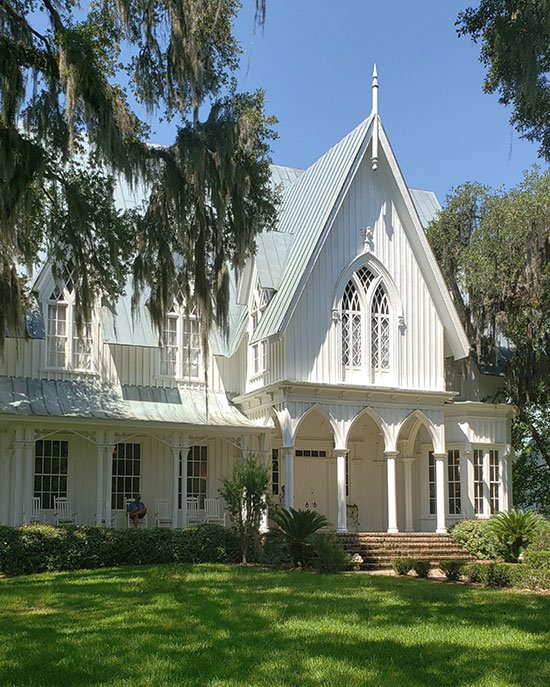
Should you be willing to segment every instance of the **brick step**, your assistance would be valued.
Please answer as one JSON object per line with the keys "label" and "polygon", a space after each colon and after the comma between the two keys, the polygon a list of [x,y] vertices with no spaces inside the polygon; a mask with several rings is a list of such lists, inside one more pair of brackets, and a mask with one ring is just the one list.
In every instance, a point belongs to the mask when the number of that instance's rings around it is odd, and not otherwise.
{"label": "brick step", "polygon": [[439,561],[453,559],[467,561],[472,560],[471,556],[447,534],[427,533],[399,533],[395,534],[379,533],[348,533],[340,535],[342,544],[347,552],[351,554],[358,553],[363,559],[363,568],[377,569],[391,567],[391,561],[396,558],[410,558],[418,560],[427,560],[436,566]]}

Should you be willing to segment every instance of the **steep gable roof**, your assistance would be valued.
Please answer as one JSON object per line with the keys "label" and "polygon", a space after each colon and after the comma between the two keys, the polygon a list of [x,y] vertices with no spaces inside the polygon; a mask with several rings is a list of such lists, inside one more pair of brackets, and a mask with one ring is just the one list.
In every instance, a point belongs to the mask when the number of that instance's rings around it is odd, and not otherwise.
{"label": "steep gable roof", "polygon": [[252,341],[257,341],[279,333],[285,328],[296,301],[303,289],[306,279],[314,264],[320,248],[320,240],[327,232],[361,159],[369,139],[367,135],[370,130],[373,119],[370,115],[343,139],[320,158],[282,192],[282,205],[276,231],[295,235],[292,249],[286,262],[279,289],[271,301],[254,333]]}
{"label": "steep gable roof", "polygon": [[[277,232],[294,234],[292,247],[282,273],[280,287],[268,306],[253,335],[252,342],[275,336],[283,335],[326,239],[341,204],[370,142],[374,119],[371,115],[357,126],[354,130],[334,146],[293,182],[282,194],[282,203]],[[470,346],[438,265],[426,239],[419,215],[412,198],[413,193],[426,221],[431,211],[435,196],[429,192],[410,192],[406,185],[384,130],[379,121],[380,152],[384,154],[410,221],[408,225],[412,230],[410,237],[411,246],[446,331],[453,355],[457,358],[467,357]]]}

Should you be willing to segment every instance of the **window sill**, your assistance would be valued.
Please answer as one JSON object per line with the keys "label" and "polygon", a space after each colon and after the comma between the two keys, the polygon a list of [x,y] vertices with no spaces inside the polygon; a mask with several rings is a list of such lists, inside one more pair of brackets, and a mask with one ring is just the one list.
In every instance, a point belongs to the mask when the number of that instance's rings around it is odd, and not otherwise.
{"label": "window sill", "polygon": [[56,373],[61,373],[70,375],[75,376],[82,376],[99,378],[100,374],[95,370],[82,370],[69,368],[57,367],[42,367],[38,369],[39,374]]}

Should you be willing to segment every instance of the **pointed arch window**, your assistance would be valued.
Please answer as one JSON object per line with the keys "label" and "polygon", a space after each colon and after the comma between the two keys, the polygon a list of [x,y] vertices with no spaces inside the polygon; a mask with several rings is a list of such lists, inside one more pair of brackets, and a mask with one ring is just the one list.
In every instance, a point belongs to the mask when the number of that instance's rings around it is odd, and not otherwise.
{"label": "pointed arch window", "polygon": [[71,271],[65,279],[54,287],[47,301],[46,367],[50,368],[89,372],[93,371],[93,328],[91,320],[83,320],[80,332],[77,326],[75,312],[75,289]]}
{"label": "pointed arch window", "polygon": [[364,266],[354,273],[344,289],[341,302],[341,358],[345,376],[367,372],[370,379],[375,382],[377,376],[387,373],[391,370],[391,327],[390,304],[386,290],[381,280],[368,267]]}

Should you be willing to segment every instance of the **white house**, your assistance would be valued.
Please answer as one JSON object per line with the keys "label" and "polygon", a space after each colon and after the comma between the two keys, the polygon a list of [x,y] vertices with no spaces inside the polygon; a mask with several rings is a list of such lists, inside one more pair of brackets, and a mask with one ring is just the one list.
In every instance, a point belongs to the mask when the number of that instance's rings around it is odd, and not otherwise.
{"label": "white house", "polygon": [[125,499],[140,491],[151,515],[158,500],[169,501],[173,527],[187,525],[186,497],[217,497],[221,478],[229,475],[233,461],[252,450],[271,468],[273,499],[295,507],[311,507],[326,515],[339,531],[443,531],[459,518],[489,515],[508,508],[511,485],[510,406],[483,401],[498,388],[498,378],[481,374],[469,357],[470,346],[423,231],[439,205],[433,193],[407,188],[377,112],[377,77],[373,77],[373,113],[305,171],[273,166],[273,181],[283,189],[278,228],[257,238],[257,253],[234,284],[229,341],[211,332],[206,389],[197,319],[177,302],[165,321],[165,347],[159,347],[144,305],[140,321],[132,323],[129,302],[123,298],[114,309],[99,306],[79,339],[73,319],[74,291],[70,276],[56,284],[47,264],[33,285],[42,311],[31,327],[31,339],[7,339],[0,365],[0,522],[15,525],[32,520],[36,498],[47,522],[54,519],[54,497],[69,497],[80,522],[125,526]]}

